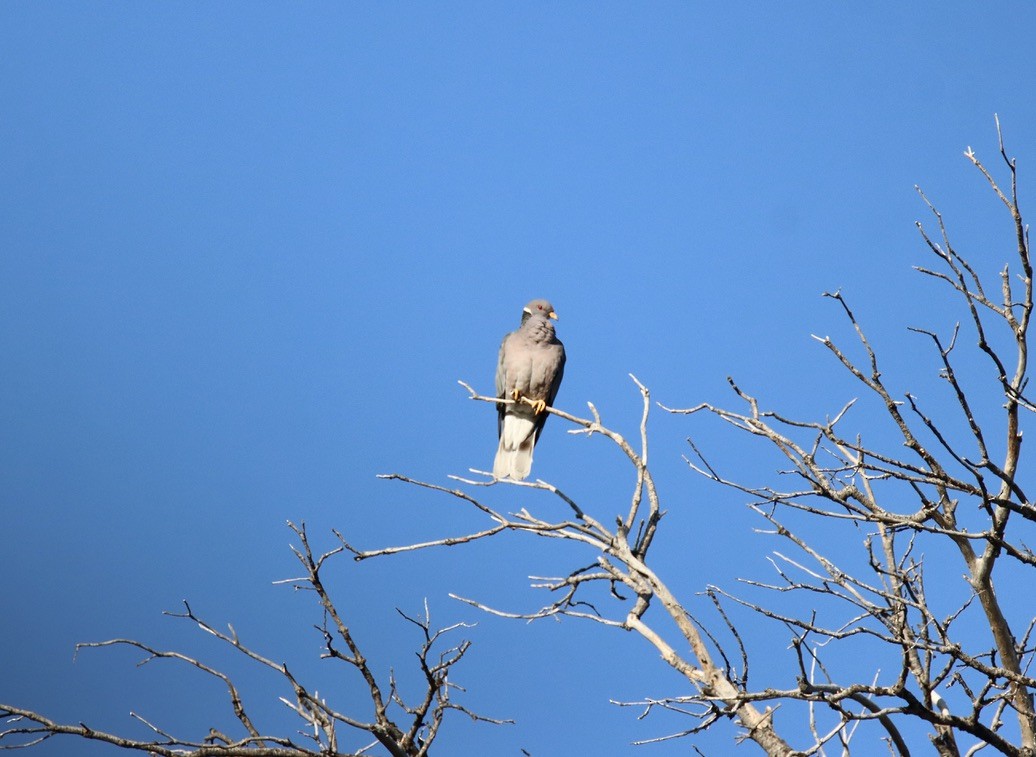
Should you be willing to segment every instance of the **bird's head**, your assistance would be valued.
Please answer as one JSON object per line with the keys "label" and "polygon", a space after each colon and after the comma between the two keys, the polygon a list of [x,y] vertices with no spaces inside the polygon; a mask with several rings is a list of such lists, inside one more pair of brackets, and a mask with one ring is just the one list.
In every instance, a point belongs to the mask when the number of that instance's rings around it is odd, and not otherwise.
{"label": "bird's head", "polygon": [[558,317],[553,307],[549,301],[542,299],[535,299],[528,303],[523,309],[523,318],[530,316],[539,316],[556,320]]}

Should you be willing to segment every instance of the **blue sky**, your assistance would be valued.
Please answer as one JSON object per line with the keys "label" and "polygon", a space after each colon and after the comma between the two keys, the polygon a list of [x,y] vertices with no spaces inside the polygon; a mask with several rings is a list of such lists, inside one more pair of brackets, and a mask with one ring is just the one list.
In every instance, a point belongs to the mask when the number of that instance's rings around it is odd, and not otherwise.
{"label": "blue sky", "polygon": [[[543,4],[7,3],[0,6],[0,474],[2,596],[0,697],[69,721],[131,732],[130,709],[175,727],[230,721],[218,688],[181,669],[138,668],[128,652],[72,653],[74,642],[126,636],[199,653],[234,670],[240,666],[190,627],[161,616],[187,597],[198,613],[338,687],[343,703],[363,693],[331,678],[317,662],[316,609],[274,581],[294,574],[285,520],[306,521],[317,546],[332,546],[331,527],[370,547],[463,532],[481,523],[455,504],[374,477],[393,470],[436,482],[490,464],[496,443],[492,406],[468,401],[458,378],[490,392],[498,342],[533,296],[553,301],[570,360],[557,405],[580,414],[591,400],[620,431],[634,432],[640,405],[630,371],[669,406],[732,401],[726,375],[790,411],[819,418],[855,394],[809,333],[848,333],[823,291],[842,288],[907,385],[927,372],[907,323],[948,329],[957,317],[939,290],[910,271],[926,254],[912,223],[926,214],[912,187],[926,189],[984,271],[997,271],[1011,250],[1001,210],[961,153],[969,143],[994,165],[996,112],[1025,178],[1036,164],[1036,76],[1029,39],[1036,13],[1028,3],[869,4],[865,10],[832,3]],[[629,742],[681,727],[663,718],[640,721],[608,701],[679,693],[681,682],[637,639],[573,622],[527,626],[482,616],[446,597],[449,591],[517,609],[539,607],[525,576],[574,569],[586,556],[515,538],[488,545],[336,567],[334,588],[378,670],[405,669],[415,637],[392,608],[416,612],[426,596],[441,624],[478,621],[469,658],[457,672],[474,710],[520,722],[500,729],[456,720],[439,750],[451,754],[633,754]],[[713,425],[657,416],[653,456],[671,517],[657,548],[684,595],[765,568],[766,545],[736,496],[712,488],[683,468],[684,437],[762,477],[774,466]],[[561,486],[606,520],[625,503],[630,478],[604,443],[572,437],[553,419],[538,448],[534,473]],[[240,669],[259,710],[278,723],[277,683]],[[550,506],[511,489],[492,494],[501,506]],[[730,747],[730,729],[694,741],[711,754]],[[642,754],[685,754],[689,743],[642,747]],[[100,754],[66,742],[40,754]]]}

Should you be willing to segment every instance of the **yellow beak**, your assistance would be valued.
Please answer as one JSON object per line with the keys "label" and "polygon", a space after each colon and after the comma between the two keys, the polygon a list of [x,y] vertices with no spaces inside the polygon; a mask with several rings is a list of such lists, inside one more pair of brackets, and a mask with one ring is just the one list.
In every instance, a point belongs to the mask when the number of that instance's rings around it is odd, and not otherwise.
{"label": "yellow beak", "polygon": [[549,318],[556,320],[558,320],[558,316],[555,311],[551,311],[548,315]]}

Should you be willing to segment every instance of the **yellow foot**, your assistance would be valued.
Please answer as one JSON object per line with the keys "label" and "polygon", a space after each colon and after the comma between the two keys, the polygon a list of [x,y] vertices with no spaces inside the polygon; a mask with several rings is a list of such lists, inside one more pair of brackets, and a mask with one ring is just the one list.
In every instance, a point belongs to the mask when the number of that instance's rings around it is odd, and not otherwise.
{"label": "yellow foot", "polygon": [[519,389],[514,389],[510,394],[512,399],[516,402],[518,402],[522,395]]}
{"label": "yellow foot", "polygon": [[546,403],[543,399],[533,401],[533,406],[534,414],[540,414],[544,412],[546,407]]}

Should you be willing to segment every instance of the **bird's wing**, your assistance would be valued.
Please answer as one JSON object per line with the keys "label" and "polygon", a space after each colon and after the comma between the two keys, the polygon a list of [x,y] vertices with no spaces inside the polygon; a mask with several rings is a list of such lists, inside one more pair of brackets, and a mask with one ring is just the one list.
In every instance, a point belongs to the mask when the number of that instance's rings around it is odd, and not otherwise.
{"label": "bird's wing", "polygon": [[[541,359],[545,361],[543,368],[544,375],[548,377],[547,384],[547,390],[544,400],[548,406],[553,407],[554,401],[558,393],[563,376],[566,356],[563,344],[559,341],[546,351]],[[535,420],[535,437],[537,441],[549,414],[545,412],[538,415]]]}
{"label": "bird's wing", "polygon": [[558,349],[555,358],[556,364],[547,395],[545,399],[547,405],[552,407],[559,390],[563,377],[566,360],[566,353],[562,344],[558,342]]}
{"label": "bird's wing", "polygon": [[[510,333],[503,338],[500,349],[495,379],[496,397],[501,398],[505,397],[506,387],[506,369],[505,365],[508,348],[508,342],[512,334]],[[498,415],[498,439],[501,434],[504,414],[507,406],[502,403],[497,403]]]}

